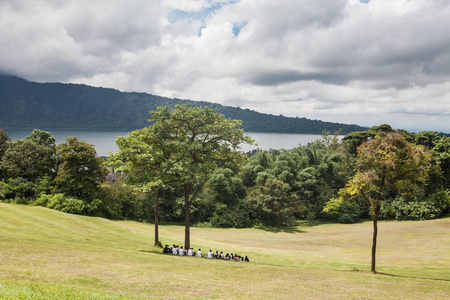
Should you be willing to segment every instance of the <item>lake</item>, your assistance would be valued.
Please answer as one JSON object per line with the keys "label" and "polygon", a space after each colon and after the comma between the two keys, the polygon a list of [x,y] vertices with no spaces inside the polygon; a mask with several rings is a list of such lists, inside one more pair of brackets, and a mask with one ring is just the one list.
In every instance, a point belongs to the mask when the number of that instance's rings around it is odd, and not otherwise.
{"label": "lake", "polygon": [[[103,156],[108,156],[110,152],[117,152],[118,150],[114,140],[119,136],[125,136],[130,132],[126,130],[81,130],[77,129],[72,130],[68,129],[63,130],[59,129],[54,130],[48,130],[55,138],[57,143],[63,143],[67,137],[73,136],[77,137],[81,140],[85,141],[94,145],[98,155]],[[258,146],[243,145],[241,150],[247,152],[258,148],[263,150],[276,149],[291,149],[301,145],[306,145],[311,142],[321,139],[322,135],[312,134],[293,134],[271,133],[260,133],[248,132],[246,134],[254,138]],[[21,139],[29,135],[32,130],[24,130],[5,130],[8,134],[11,140]]]}

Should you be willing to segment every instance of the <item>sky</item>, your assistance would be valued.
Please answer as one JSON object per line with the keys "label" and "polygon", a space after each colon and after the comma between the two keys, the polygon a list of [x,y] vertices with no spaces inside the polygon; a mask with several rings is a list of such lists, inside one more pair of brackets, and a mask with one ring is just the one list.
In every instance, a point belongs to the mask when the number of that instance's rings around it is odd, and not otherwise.
{"label": "sky", "polygon": [[414,131],[428,130],[450,132],[450,1],[446,0],[149,0],[32,0],[0,0],[0,72],[20,76],[31,81],[76,83],[113,88],[125,91],[145,92],[162,96],[211,102],[251,109],[264,113],[367,126],[389,124],[393,127]]}

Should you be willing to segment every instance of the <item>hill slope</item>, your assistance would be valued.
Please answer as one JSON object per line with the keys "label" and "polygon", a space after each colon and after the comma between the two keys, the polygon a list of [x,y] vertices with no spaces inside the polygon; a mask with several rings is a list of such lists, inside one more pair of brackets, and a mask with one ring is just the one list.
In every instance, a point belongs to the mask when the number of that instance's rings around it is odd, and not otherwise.
{"label": "hill slope", "polygon": [[361,126],[327,122],[302,118],[291,118],[260,113],[246,109],[225,106],[206,102],[171,99],[144,93],[128,93],[106,88],[99,88],[75,84],[49,83],[41,83],[31,82],[14,76],[0,75],[0,128],[103,128],[112,128],[135,129],[148,126],[149,112],[159,106],[180,104],[190,102],[197,106],[208,106],[217,109],[229,118],[242,120],[245,131],[262,132],[293,133],[301,133],[320,134],[325,130],[332,133],[340,129],[344,134],[354,131],[362,131],[368,129]]}
{"label": "hill slope", "polygon": [[[450,287],[450,276],[448,272],[450,239],[450,219],[416,222],[379,222],[379,252],[378,257],[379,271],[386,275],[374,275],[368,272],[370,261],[371,222],[351,225],[329,224],[311,227],[302,226],[278,232],[270,228],[262,229],[220,229],[192,228],[192,243],[195,248],[219,250],[249,255],[251,263],[222,261],[162,254],[160,248],[153,248],[153,227],[146,224],[124,221],[110,221],[105,219],[67,214],[40,207],[0,204],[0,299],[141,299],[145,298],[194,299],[216,298],[235,299],[285,299],[290,298],[325,299],[351,299],[355,298],[380,299],[445,299]],[[178,243],[183,240],[184,228],[180,226],[161,226],[160,233],[163,242],[169,244]]]}

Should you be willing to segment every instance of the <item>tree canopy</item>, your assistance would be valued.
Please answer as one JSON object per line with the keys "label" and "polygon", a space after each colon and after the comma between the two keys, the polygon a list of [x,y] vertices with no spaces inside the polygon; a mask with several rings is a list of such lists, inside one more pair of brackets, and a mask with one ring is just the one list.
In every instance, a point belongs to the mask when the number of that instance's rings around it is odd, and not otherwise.
{"label": "tree canopy", "polygon": [[424,147],[411,144],[406,141],[405,137],[398,133],[392,132],[380,132],[375,138],[365,142],[358,147],[356,160],[357,166],[357,174],[348,182],[346,186],[339,191],[339,197],[336,201],[352,201],[357,197],[361,197],[367,201],[370,205],[373,218],[373,238],[371,271],[376,272],[375,265],[375,261],[377,237],[377,223],[382,206],[399,195],[412,199],[419,197],[424,194],[426,181],[431,167],[431,155]]}

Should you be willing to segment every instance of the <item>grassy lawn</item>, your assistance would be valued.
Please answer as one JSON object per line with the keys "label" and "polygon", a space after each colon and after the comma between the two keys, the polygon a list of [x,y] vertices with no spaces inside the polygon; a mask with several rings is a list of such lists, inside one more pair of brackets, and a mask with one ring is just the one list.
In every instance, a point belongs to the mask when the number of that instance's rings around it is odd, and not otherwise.
{"label": "grassy lawn", "polygon": [[[379,222],[377,269],[381,274],[369,273],[372,229],[371,222],[350,225],[330,224],[314,226],[299,226],[286,231],[271,229],[225,229],[191,228],[192,246],[206,252],[210,249],[248,255],[251,263],[233,262],[167,255],[162,254],[161,249],[153,247],[153,225],[124,221],[111,221],[104,219],[66,214],[44,208],[4,204],[0,204],[0,299],[219,299],[223,298],[236,299],[448,299],[450,295],[450,218],[418,222]],[[184,228],[180,226],[159,226],[162,244],[183,244]]]}

